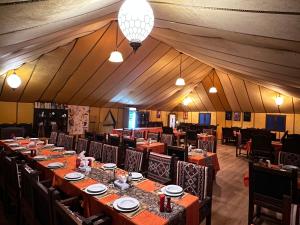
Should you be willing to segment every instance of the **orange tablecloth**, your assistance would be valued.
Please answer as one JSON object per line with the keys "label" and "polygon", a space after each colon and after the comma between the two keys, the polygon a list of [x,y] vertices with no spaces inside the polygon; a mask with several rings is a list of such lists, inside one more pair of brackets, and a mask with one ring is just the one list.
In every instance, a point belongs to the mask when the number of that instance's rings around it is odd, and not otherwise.
{"label": "orange tablecloth", "polygon": [[216,173],[220,170],[219,161],[218,163],[217,153],[207,152],[207,157],[205,157],[200,153],[193,152],[191,156],[190,154],[188,157],[188,160],[189,162],[197,164],[203,166],[213,165],[215,172]]}
{"label": "orange tablecloth", "polygon": [[[168,220],[146,209],[130,217],[115,210],[110,206],[108,204],[120,197],[117,193],[112,193],[108,192],[108,194],[102,197],[91,196],[85,193],[82,189],[92,184],[97,183],[97,181],[91,178],[86,177],[82,180],[74,182],[69,182],[64,179],[64,175],[75,170],[75,162],[77,155],[66,156],[59,158],[36,162],[37,166],[41,169],[41,171],[46,173],[48,177],[52,177],[53,181],[53,185],[71,196],[76,196],[80,195],[83,197],[86,216],[101,212],[105,213],[113,218],[112,223],[114,225],[168,225]],[[184,207],[186,215],[186,225],[199,225],[199,201],[198,197],[188,194],[180,199],[172,199],[173,202]],[[155,186],[153,181],[147,179],[139,183],[133,184],[137,187],[148,192],[153,192],[157,187]],[[64,162],[66,166],[63,168],[52,170],[47,168],[48,163],[56,161]],[[45,149],[40,151],[40,154],[47,155],[52,154],[53,152]],[[94,168],[99,168],[102,164],[95,162],[93,165]],[[0,145],[5,145],[9,150],[13,150],[6,145],[0,141]],[[117,169],[117,173],[124,173],[125,171]],[[25,155],[26,157],[30,157],[29,155]]]}
{"label": "orange tablecloth", "polygon": [[[148,132],[158,133],[162,133],[162,128],[160,127],[146,127],[144,128],[137,128],[133,129],[133,133],[135,131],[145,131],[145,136],[147,140],[147,136]],[[122,134],[122,130],[124,129],[113,129],[112,132],[112,134],[118,134],[120,137]]]}
{"label": "orange tablecloth", "polygon": [[149,144],[145,142],[141,142],[143,143],[137,143],[137,150],[142,150],[144,149],[151,150],[151,152],[160,153],[160,154],[164,154],[165,150],[165,144],[160,142],[153,143]]}
{"label": "orange tablecloth", "polygon": [[197,134],[197,136],[199,140],[208,141],[214,141],[215,136],[213,135],[209,135]]}

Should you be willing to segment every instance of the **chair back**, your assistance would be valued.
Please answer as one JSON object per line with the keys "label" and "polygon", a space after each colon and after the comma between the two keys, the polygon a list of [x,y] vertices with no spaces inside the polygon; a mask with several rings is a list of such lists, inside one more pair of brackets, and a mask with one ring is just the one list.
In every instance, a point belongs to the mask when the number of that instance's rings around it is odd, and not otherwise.
{"label": "chair back", "polygon": [[15,157],[11,157],[5,156],[4,161],[4,167],[6,172],[4,174],[5,187],[6,193],[11,199],[12,200],[18,200],[20,197],[20,180],[19,176],[18,169],[17,161]]}
{"label": "chair back", "polygon": [[187,132],[186,130],[186,139],[189,140],[196,141],[198,139],[197,136],[197,132],[192,130],[188,130]]}
{"label": "chair back", "polygon": [[148,171],[147,178],[148,178],[157,182],[164,183],[168,183],[171,179],[171,169],[172,157],[166,155],[155,153],[150,152],[149,159]]}
{"label": "chair back", "polygon": [[136,139],[134,138],[135,139],[129,138],[123,138],[123,146],[126,148],[136,148]]}
{"label": "chair back", "polygon": [[300,154],[298,154],[287,152],[280,151],[279,153],[278,160],[278,164],[288,165],[292,165],[296,166],[300,168]]}
{"label": "chair back", "polygon": [[283,144],[282,151],[289,152],[297,154],[300,154],[299,145],[300,147],[300,136],[294,135],[288,135],[286,139],[284,140]]}
{"label": "chair back", "polygon": [[89,156],[94,157],[95,159],[100,161],[102,157],[102,155],[103,143],[94,141],[91,141],[89,147]]}
{"label": "chair back", "polygon": [[142,171],[143,153],[143,152],[136,151],[132,149],[126,149],[125,161],[125,165],[124,166],[125,170],[135,172],[140,172]]}
{"label": "chair back", "polygon": [[203,140],[199,139],[198,142],[198,147],[199,149],[203,149],[210,152],[214,152],[215,146],[215,141],[214,139],[210,140]]}
{"label": "chair back", "polygon": [[161,142],[166,144],[169,145],[173,145],[174,139],[174,138],[173,134],[167,134],[163,133],[162,135],[161,133]]}
{"label": "chair back", "polygon": [[87,139],[79,138],[77,142],[76,149],[77,154],[78,154],[83,151],[87,152],[88,148],[88,141]]}
{"label": "chair back", "polygon": [[208,197],[212,197],[213,180],[212,169],[211,167],[207,167],[198,165],[191,163],[181,161],[177,161],[177,175],[176,184],[180,186],[187,192],[193,195],[194,195],[198,196],[201,201],[202,201]]}
{"label": "chair back", "polygon": [[253,159],[266,158],[272,160],[273,160],[274,157],[273,152],[272,141],[271,136],[267,134],[260,133],[252,136],[252,144],[251,148],[252,156],[255,158]]}
{"label": "chair back", "polygon": [[105,143],[106,141],[106,133],[99,133],[95,135],[95,141]]}
{"label": "chair back", "polygon": [[184,161],[188,161],[188,150],[189,149],[180,147],[174,146],[167,146],[167,155],[171,156],[178,157],[179,160]]}
{"label": "chair back", "polygon": [[108,144],[111,145],[116,146],[120,146],[120,137],[119,136],[115,136],[109,135],[108,138]]}
{"label": "chair back", "polygon": [[64,147],[65,138],[65,134],[63,133],[59,133],[57,139],[57,146],[62,147]]}
{"label": "chair back", "polygon": [[118,154],[119,148],[118,146],[114,146],[106,144],[104,144],[103,147],[102,153],[102,157],[101,161],[104,163],[113,163],[118,164]]}
{"label": "chair back", "polygon": [[58,133],[56,132],[51,132],[50,137],[48,141],[49,144],[56,144],[57,140]]}
{"label": "chair back", "polygon": [[151,139],[152,140],[156,140],[158,143],[159,139],[159,133],[148,132],[147,135],[148,140],[150,137]]}
{"label": "chair back", "polygon": [[133,137],[136,138],[144,138],[145,136],[145,131],[141,130],[133,130]]}
{"label": "chair back", "polygon": [[66,150],[70,150],[74,149],[74,136],[72,135],[65,135],[64,138],[64,147]]}
{"label": "chair back", "polygon": [[94,141],[95,139],[95,134],[92,132],[87,132],[86,130],[85,135],[85,139],[86,139],[90,141]]}
{"label": "chair back", "polygon": [[162,127],[164,135],[165,134],[172,134],[173,136],[173,128],[171,127],[163,126],[165,127]]}
{"label": "chair back", "polygon": [[209,135],[213,135],[213,129],[203,129],[202,132],[205,133]]}

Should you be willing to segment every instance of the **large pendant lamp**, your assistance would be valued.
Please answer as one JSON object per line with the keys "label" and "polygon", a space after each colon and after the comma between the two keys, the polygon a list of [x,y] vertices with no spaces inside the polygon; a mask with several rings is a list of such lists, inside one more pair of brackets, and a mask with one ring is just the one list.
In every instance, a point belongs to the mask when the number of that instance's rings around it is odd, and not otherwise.
{"label": "large pendant lamp", "polygon": [[118,26],[116,26],[116,36],[115,51],[111,52],[109,59],[110,62],[119,63],[123,62],[123,58],[122,53],[117,50],[118,46],[117,47],[118,43]]}
{"label": "large pendant lamp", "polygon": [[180,53],[180,69],[179,78],[177,78],[176,83],[175,82],[176,86],[184,86],[185,84],[185,80],[181,77],[182,73],[182,53]]}
{"label": "large pendant lamp", "polygon": [[284,101],[282,96],[278,95],[280,96],[278,96],[275,98],[275,102],[278,107],[282,105]]}
{"label": "large pendant lamp", "polygon": [[154,23],[154,18],[153,11],[148,1],[144,0],[125,0],[120,9],[118,15],[118,20],[120,28],[125,37],[129,40],[130,44],[134,51],[135,51],[140,47],[143,40],[145,40],[152,30]]}
{"label": "large pendant lamp", "polygon": [[209,93],[213,94],[217,93],[217,88],[215,87],[214,80],[215,73],[213,73],[213,85],[211,88],[210,86]]}
{"label": "large pendant lamp", "polygon": [[14,73],[8,76],[6,80],[9,87],[10,87],[14,90],[20,86],[22,82],[20,77],[15,73],[15,70]]}

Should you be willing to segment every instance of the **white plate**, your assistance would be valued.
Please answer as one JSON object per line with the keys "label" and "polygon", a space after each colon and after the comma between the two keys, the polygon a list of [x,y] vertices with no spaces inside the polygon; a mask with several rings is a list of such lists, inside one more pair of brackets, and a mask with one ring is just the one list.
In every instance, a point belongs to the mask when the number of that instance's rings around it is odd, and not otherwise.
{"label": "white plate", "polygon": [[67,155],[72,155],[76,154],[76,152],[71,150],[67,151],[64,151],[64,154]]}
{"label": "white plate", "polygon": [[174,194],[167,192],[166,191],[164,186],[162,189],[161,187],[161,192],[168,196],[173,197],[178,197],[182,195],[183,193],[184,192],[180,193]]}
{"label": "white plate", "polygon": [[138,200],[137,200],[133,198],[127,197],[123,197],[114,201],[113,206],[116,209],[121,212],[130,212],[134,211],[138,209],[140,204],[139,204]]}
{"label": "white plate", "polygon": [[14,147],[13,150],[26,150],[27,148],[23,146],[18,146],[20,147]]}
{"label": "white plate", "polygon": [[31,138],[28,140],[32,141],[36,141],[40,139],[38,138]]}
{"label": "white plate", "polygon": [[299,167],[292,165],[285,165],[281,168],[288,170],[295,169],[299,169]]}
{"label": "white plate", "polygon": [[60,168],[64,166],[64,164],[60,162],[52,162],[54,163],[50,163],[46,166],[49,168]]}
{"label": "white plate", "polygon": [[31,151],[23,151],[22,154],[31,154]]}
{"label": "white plate", "polygon": [[44,148],[49,148],[54,147],[54,144],[48,144],[44,145]]}
{"label": "white plate", "polygon": [[116,168],[116,164],[114,163],[107,163],[102,166],[106,169],[111,169]]}
{"label": "white plate", "polygon": [[54,147],[52,150],[60,151],[64,150],[64,147]]}
{"label": "white plate", "polygon": [[36,160],[43,160],[47,159],[47,156],[43,155],[39,155],[32,157]]}
{"label": "white plate", "polygon": [[179,194],[183,192],[183,191],[182,187],[181,187],[177,185],[167,185],[165,188],[166,192],[167,192],[171,194]]}
{"label": "white plate", "polygon": [[10,143],[12,144],[8,144],[8,146],[13,147],[17,147],[21,146],[17,143]]}
{"label": "white plate", "polygon": [[7,139],[2,141],[2,142],[7,143],[16,141],[12,139]]}
{"label": "white plate", "polygon": [[138,180],[143,178],[143,175],[140,173],[136,172],[132,172],[131,175],[132,175],[132,179],[134,180]]}
{"label": "white plate", "polygon": [[16,140],[23,140],[25,138],[21,137],[15,137]]}
{"label": "white plate", "polygon": [[85,190],[89,193],[101,193],[107,191],[107,187],[105,185],[101,184],[95,184],[88,186]]}
{"label": "white plate", "polygon": [[65,179],[70,180],[79,180],[83,178],[84,178],[85,175],[77,172],[73,172],[66,174],[64,177]]}

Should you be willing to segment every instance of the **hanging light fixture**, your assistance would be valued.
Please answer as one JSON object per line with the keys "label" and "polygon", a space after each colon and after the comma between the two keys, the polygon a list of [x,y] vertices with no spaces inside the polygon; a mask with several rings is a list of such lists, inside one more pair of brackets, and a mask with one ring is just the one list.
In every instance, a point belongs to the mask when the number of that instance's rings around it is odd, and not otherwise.
{"label": "hanging light fixture", "polygon": [[213,85],[211,88],[210,86],[209,93],[213,93],[211,94],[217,93],[217,89],[214,84],[214,75],[215,75],[213,72]]}
{"label": "hanging light fixture", "polygon": [[282,105],[284,101],[282,95],[281,97],[280,95],[276,97],[275,100],[276,105],[278,106]]}
{"label": "hanging light fixture", "polygon": [[146,39],[146,38],[150,33],[154,25],[154,18],[153,11],[148,1],[144,0],[125,0],[120,9],[118,15],[118,20],[120,28],[125,37],[129,40],[130,44],[134,51],[135,51],[141,46],[141,42]]}
{"label": "hanging light fixture", "polygon": [[121,52],[117,51],[118,45],[118,26],[116,26],[116,36],[115,51],[112,51],[110,55],[109,60],[111,62],[118,63],[123,62],[123,57]]}
{"label": "hanging light fixture", "polygon": [[185,98],[183,101],[183,105],[187,106],[189,104],[192,102],[192,99],[189,97]]}
{"label": "hanging light fixture", "polygon": [[185,84],[185,80],[181,77],[182,73],[182,53],[180,53],[180,58],[181,56],[180,61],[180,69],[179,78],[177,78],[175,85],[178,86],[184,86]]}
{"label": "hanging light fixture", "polygon": [[15,73],[15,70],[14,73],[8,76],[7,79],[7,84],[14,90],[20,86],[22,82],[20,77]]}

